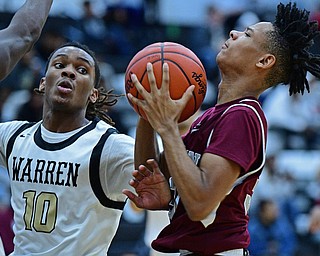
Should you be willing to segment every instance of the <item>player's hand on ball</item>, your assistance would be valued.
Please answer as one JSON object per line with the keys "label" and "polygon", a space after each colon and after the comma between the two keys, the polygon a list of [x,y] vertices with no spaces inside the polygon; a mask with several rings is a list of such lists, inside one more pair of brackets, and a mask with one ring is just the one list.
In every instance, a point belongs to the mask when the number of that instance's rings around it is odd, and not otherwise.
{"label": "player's hand on ball", "polygon": [[139,170],[135,170],[133,173],[133,179],[128,183],[136,190],[137,195],[126,189],[123,190],[123,193],[128,196],[129,199],[134,202],[137,207],[152,210],[163,210],[168,209],[168,205],[171,199],[171,194],[170,189],[168,183],[166,179],[160,170],[158,165],[154,159],[150,159],[146,162],[152,167],[152,171],[147,168],[146,166],[142,165],[139,166]]}
{"label": "player's hand on ball", "polygon": [[128,94],[128,98],[135,104],[142,108],[149,122],[156,131],[160,134],[164,130],[171,124],[177,124],[180,116],[186,105],[191,98],[194,89],[194,85],[189,86],[185,92],[180,99],[174,100],[170,97],[169,86],[170,82],[169,75],[169,67],[167,63],[163,64],[162,84],[160,86],[156,84],[156,79],[154,75],[152,63],[147,63],[147,70],[148,78],[150,86],[150,93],[144,88],[138,80],[134,73],[131,77],[134,85],[139,93],[144,99],[139,99],[135,97],[134,98],[132,94]]}
{"label": "player's hand on ball", "polygon": [[[171,99],[177,100],[181,98],[187,89],[187,88],[194,84],[193,96],[185,106],[181,114],[178,123],[183,122],[193,115],[200,107],[205,97],[207,89],[207,80],[205,68],[196,54],[186,47],[180,44],[173,42],[157,42],[146,46],[134,55],[127,66],[125,74],[125,90],[127,94],[130,94],[139,99],[144,99],[138,91],[132,80],[132,74],[136,75],[137,79],[144,88],[149,92],[152,90],[149,82],[149,78],[147,68],[147,63],[152,62],[153,79],[158,87],[161,87],[163,74],[163,62],[165,61],[169,67],[171,76],[170,79],[169,92]],[[145,119],[147,119],[146,115],[142,109],[128,98],[130,104],[136,112]]]}

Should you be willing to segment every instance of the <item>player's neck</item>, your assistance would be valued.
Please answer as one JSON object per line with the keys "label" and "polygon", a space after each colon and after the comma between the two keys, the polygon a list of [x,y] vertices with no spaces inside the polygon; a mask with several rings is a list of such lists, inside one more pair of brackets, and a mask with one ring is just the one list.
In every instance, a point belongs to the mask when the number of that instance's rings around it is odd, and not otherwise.
{"label": "player's neck", "polygon": [[253,97],[258,98],[262,92],[260,88],[257,86],[252,85],[252,86],[246,82],[242,83],[238,81],[234,82],[228,81],[221,81],[219,85],[219,89],[218,93],[217,104],[221,104],[235,100],[240,98],[249,97]]}
{"label": "player's neck", "polygon": [[68,115],[58,115],[56,114],[52,115],[51,113],[47,113],[43,118],[43,124],[46,129],[52,132],[62,133],[67,132],[69,132],[77,129],[86,125],[89,121],[81,115],[72,116]]}

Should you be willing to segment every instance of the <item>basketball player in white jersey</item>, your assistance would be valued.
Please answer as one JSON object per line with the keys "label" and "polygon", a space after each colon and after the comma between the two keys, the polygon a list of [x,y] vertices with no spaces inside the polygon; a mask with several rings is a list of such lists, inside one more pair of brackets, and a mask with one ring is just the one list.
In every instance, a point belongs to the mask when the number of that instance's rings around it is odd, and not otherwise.
{"label": "basketball player in white jersey", "polygon": [[[41,33],[48,16],[53,0],[26,0],[24,4],[13,16],[8,26],[0,30],[0,57],[1,61],[0,68],[0,80],[2,80],[9,75],[15,66],[21,59],[33,46],[38,39]],[[2,241],[0,237],[0,256],[5,255]]]}
{"label": "basketball player in white jersey", "polygon": [[134,139],[118,132],[104,109],[118,102],[116,96],[100,88],[100,70],[93,52],[83,45],[76,43],[67,43],[54,51],[50,56],[46,68],[45,76],[41,80],[38,92],[44,95],[43,119],[37,123],[14,121],[0,124],[0,164],[8,168],[12,195],[11,201],[14,212],[14,256],[28,255],[55,256],[59,255],[94,256],[105,255],[118,226],[119,220],[127,197],[120,191],[129,187],[129,182],[133,168],[133,157]]}

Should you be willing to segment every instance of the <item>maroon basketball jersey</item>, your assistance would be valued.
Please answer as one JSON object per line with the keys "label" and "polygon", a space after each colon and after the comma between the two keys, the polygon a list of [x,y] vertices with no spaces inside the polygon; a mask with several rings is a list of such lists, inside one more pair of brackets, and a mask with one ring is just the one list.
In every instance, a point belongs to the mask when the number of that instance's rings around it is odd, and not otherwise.
{"label": "maroon basketball jersey", "polygon": [[[212,153],[230,159],[241,166],[241,174],[230,192],[220,204],[218,208],[203,221],[191,221],[188,217],[183,205],[175,190],[176,196],[172,203],[172,208],[169,212],[170,224],[164,228],[152,243],[153,249],[163,252],[177,252],[182,249],[202,255],[212,255],[218,252],[248,247],[250,240],[248,229],[248,211],[253,190],[264,164],[267,127],[267,123],[259,102],[254,98],[243,98],[227,103],[218,105],[209,109],[193,123],[189,131],[183,138],[188,154],[199,167],[203,153]],[[196,190],[189,193],[197,193]]]}

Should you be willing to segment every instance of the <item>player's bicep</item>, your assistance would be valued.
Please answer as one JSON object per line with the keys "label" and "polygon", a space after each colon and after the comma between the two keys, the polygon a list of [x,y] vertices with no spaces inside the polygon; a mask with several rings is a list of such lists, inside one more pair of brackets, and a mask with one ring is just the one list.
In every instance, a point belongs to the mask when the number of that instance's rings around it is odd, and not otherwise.
{"label": "player's bicep", "polygon": [[4,79],[26,53],[29,49],[31,45],[31,37],[24,37],[17,35],[14,31],[7,29],[3,29],[5,30],[0,30],[0,50],[1,48],[0,55],[1,62],[0,71],[0,80]]}
{"label": "player's bicep", "polygon": [[[215,191],[214,195],[215,199],[215,204],[220,203],[223,199],[229,192],[237,178],[239,177],[241,169],[240,165],[229,159],[213,154],[209,153],[205,153],[202,157],[201,161],[199,166],[203,176],[203,179],[206,179],[206,183],[209,189],[208,191]],[[208,193],[208,197],[212,197],[212,193]]]}

